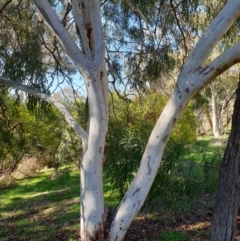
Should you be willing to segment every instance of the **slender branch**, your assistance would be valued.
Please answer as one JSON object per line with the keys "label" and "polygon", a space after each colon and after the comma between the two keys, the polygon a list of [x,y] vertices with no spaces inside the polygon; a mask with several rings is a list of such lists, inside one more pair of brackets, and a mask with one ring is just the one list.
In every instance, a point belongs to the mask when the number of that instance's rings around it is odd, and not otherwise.
{"label": "slender branch", "polygon": [[25,154],[25,150],[17,159],[15,163],[11,166],[9,168],[11,173],[12,172],[16,169],[17,166],[24,156]]}
{"label": "slender branch", "polygon": [[235,97],[236,93],[237,90],[235,91],[234,92],[228,99],[225,104],[222,108],[224,111],[226,109],[230,101]]}
{"label": "slender branch", "polygon": [[142,12],[141,13],[140,9],[136,8],[127,0],[125,0],[125,2],[129,7],[132,12],[140,19],[138,20],[142,20],[146,25],[147,30],[148,30],[150,35],[152,36],[150,37],[154,37],[149,25],[149,24],[146,18]]}
{"label": "slender branch", "polygon": [[15,123],[12,127],[10,124],[10,121],[8,117],[7,116],[6,111],[7,113],[7,109],[4,102],[0,99],[0,107],[1,113],[4,118],[6,122],[6,128],[10,131],[11,131],[15,130],[18,126],[19,128],[22,132],[23,133],[24,133],[24,129],[23,128],[22,123],[17,123],[19,122]]}
{"label": "slender branch", "polygon": [[2,14],[4,10],[7,6],[9,4],[13,1],[12,0],[8,0],[7,2],[6,0],[6,3],[2,5],[2,1],[1,0],[0,9],[0,14]]}
{"label": "slender branch", "polygon": [[65,119],[69,124],[75,131],[76,132],[83,143],[83,149],[87,148],[87,144],[88,136],[84,129],[79,124],[69,112],[63,104],[59,101],[54,98],[32,88],[18,82],[7,79],[1,76],[0,77],[0,84],[2,84],[18,89],[27,93],[43,100],[53,105],[61,112]]}
{"label": "slender branch", "polygon": [[179,20],[177,16],[176,7],[174,7],[172,0],[170,0],[170,4],[172,8],[174,15],[174,17],[176,21],[178,27],[181,33],[183,40],[183,42],[185,53],[183,57],[183,63],[184,63],[186,56],[187,58],[188,48],[186,42],[186,38],[185,36]]}
{"label": "slender branch", "polygon": [[68,20],[67,21],[68,15],[70,12],[72,8],[72,5],[68,2],[67,8],[63,18],[62,21],[63,26],[66,27]]}

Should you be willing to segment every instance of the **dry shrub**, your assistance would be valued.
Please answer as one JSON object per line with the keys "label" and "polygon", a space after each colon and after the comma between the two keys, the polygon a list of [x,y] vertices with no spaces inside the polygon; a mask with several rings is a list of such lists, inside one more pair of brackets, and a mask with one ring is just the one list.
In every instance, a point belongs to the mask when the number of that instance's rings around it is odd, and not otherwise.
{"label": "dry shrub", "polygon": [[0,180],[0,189],[6,188],[14,185],[15,181],[14,183],[15,180],[13,176],[10,174],[12,173],[6,172],[2,174],[1,173]]}
{"label": "dry shrub", "polygon": [[17,168],[13,173],[13,177],[17,179],[22,179],[26,177],[31,177],[35,175],[36,173],[36,172],[40,171],[43,167],[43,166],[39,160],[38,158],[34,157],[24,157],[21,162],[18,166]]}

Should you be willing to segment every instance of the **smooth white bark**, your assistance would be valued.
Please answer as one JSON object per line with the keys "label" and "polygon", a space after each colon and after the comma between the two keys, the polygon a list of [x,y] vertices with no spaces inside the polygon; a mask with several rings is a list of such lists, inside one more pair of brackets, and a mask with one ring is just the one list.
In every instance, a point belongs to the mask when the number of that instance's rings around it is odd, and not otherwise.
{"label": "smooth white bark", "polygon": [[86,55],[81,51],[57,17],[56,13],[52,10],[47,0],[34,0],[35,5],[48,25],[56,35],[69,56],[76,66],[83,77],[86,85],[90,109],[87,149],[83,154],[80,167],[81,172],[81,240],[91,240],[97,237],[100,239],[103,238],[103,223],[104,209],[103,196],[102,173],[102,162],[108,123],[108,105],[107,101],[108,95],[106,69],[104,61],[104,40],[100,14],[100,1],[89,1],[85,0],[79,1],[73,1],[74,7],[73,14],[76,24],[79,29],[80,38],[82,42],[82,48]]}

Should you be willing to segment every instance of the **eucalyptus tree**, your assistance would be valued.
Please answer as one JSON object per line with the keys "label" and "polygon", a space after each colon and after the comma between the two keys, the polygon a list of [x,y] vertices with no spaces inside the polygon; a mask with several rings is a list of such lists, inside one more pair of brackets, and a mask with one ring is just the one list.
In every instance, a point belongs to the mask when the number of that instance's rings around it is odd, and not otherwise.
{"label": "eucalyptus tree", "polygon": [[237,215],[239,208],[240,195],[239,176],[240,174],[239,169],[240,165],[239,146],[239,138],[240,132],[239,128],[240,112],[240,81],[236,93],[236,97],[234,106],[234,110],[232,118],[232,127],[227,146],[224,154],[222,160],[220,171],[218,188],[211,227],[210,234],[210,241],[234,241],[237,229]]}
{"label": "eucalyptus tree", "polygon": [[[211,98],[212,121],[212,132],[214,136],[214,137],[218,137],[223,134],[224,125],[225,124],[226,127],[229,121],[229,120],[228,116],[232,116],[227,113],[228,114],[224,115],[226,111],[227,107],[230,111],[231,114],[232,112],[231,105],[237,86],[237,70],[233,71],[232,69],[232,71],[222,75],[215,80],[210,86]],[[225,119],[225,123],[224,123],[224,119]]]}
{"label": "eucalyptus tree", "polygon": [[[88,96],[89,110],[88,128],[84,129],[73,117],[62,103],[52,97],[22,83],[10,80],[8,76],[0,77],[0,83],[26,92],[56,106],[75,131],[82,141],[82,151],[80,167],[81,177],[81,232],[81,240],[110,240],[114,241],[123,240],[125,234],[134,217],[142,206],[155,177],[162,158],[163,152],[170,135],[182,112],[190,100],[204,87],[225,71],[240,61],[240,42],[234,43],[224,52],[210,62],[206,62],[213,49],[224,35],[236,21],[240,14],[240,1],[229,0],[222,8],[202,34],[197,44],[193,46],[190,54],[185,57],[183,65],[179,71],[175,86],[169,99],[151,133],[142,156],[139,168],[130,186],[118,207],[110,226],[110,230],[105,229],[110,225],[105,225],[107,215],[104,210],[102,180],[102,163],[104,156],[105,139],[108,128],[108,79],[105,58],[105,41],[101,15],[100,1],[94,0],[90,1],[80,0],[71,0],[72,18],[76,28],[76,34],[68,30],[58,17],[56,4],[51,6],[47,0],[34,0],[33,2],[38,11],[35,16],[43,19],[59,41],[63,49],[76,67],[84,80]],[[173,1],[169,1],[172,6],[172,11],[179,9],[183,10],[188,1],[182,1],[173,6]],[[162,22],[166,16],[160,7],[159,11],[163,14],[163,19],[151,17],[157,22]],[[162,35],[169,38],[165,42],[172,40],[171,31]],[[160,6],[166,1],[160,1],[153,4],[153,6]],[[114,11],[118,6],[109,4],[110,10]],[[132,63],[138,63],[138,59],[133,58]],[[108,22],[104,20],[104,25],[109,28]],[[159,48],[159,53],[163,53],[164,49]],[[155,13],[155,8],[148,11]],[[136,11],[137,15],[141,15],[141,12]],[[196,12],[199,8],[192,9]],[[139,79],[144,77],[140,74]],[[62,0],[57,3],[62,4]]]}
{"label": "eucalyptus tree", "polygon": [[226,72],[220,76],[213,82],[201,91],[194,100],[195,106],[195,111],[199,118],[199,134],[203,134],[208,131],[212,131],[213,136],[217,138],[224,133],[224,128],[226,128],[229,124],[233,108],[232,107],[233,99],[235,96],[235,92],[237,85],[237,75],[238,69],[236,68]]}

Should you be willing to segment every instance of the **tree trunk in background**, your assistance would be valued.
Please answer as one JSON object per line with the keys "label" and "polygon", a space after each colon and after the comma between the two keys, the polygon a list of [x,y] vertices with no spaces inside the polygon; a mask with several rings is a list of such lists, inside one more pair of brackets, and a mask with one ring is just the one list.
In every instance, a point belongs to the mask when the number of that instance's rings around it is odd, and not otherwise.
{"label": "tree trunk in background", "polygon": [[[224,131],[224,126],[223,121],[224,123],[223,117],[224,119],[225,108],[224,107],[226,103],[225,104],[225,100],[222,104],[221,109],[219,116],[219,131],[220,135],[223,135]],[[226,121],[227,123],[227,120]]]}
{"label": "tree trunk in background", "polygon": [[219,128],[219,123],[217,107],[217,94],[213,89],[212,92],[212,126],[213,134],[215,138],[219,137],[220,133]]}
{"label": "tree trunk in background", "polygon": [[236,94],[237,94],[235,103],[234,107],[234,111],[232,119],[232,128],[227,146],[222,161],[220,171],[218,188],[215,205],[211,227],[210,234],[210,241],[233,241],[235,237],[237,224],[237,214],[239,206],[240,196],[240,174],[239,170],[240,164],[240,124],[240,82]]}
{"label": "tree trunk in background", "polygon": [[209,112],[209,109],[206,107],[204,107],[204,109],[208,122],[211,129],[213,128],[212,123],[211,116]]}

